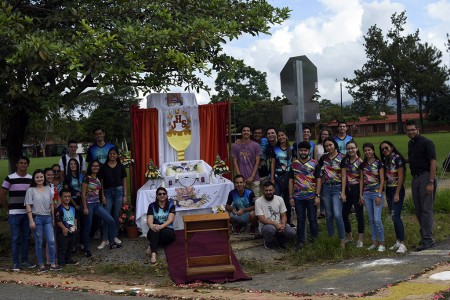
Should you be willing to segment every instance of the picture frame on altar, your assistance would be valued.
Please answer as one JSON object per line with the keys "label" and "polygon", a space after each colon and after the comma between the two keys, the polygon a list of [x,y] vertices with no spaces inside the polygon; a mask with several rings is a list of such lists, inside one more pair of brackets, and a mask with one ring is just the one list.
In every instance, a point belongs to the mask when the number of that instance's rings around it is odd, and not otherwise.
{"label": "picture frame on altar", "polygon": [[182,97],[181,93],[168,93],[166,98],[166,102],[168,107],[175,106],[182,106],[183,104],[183,95]]}

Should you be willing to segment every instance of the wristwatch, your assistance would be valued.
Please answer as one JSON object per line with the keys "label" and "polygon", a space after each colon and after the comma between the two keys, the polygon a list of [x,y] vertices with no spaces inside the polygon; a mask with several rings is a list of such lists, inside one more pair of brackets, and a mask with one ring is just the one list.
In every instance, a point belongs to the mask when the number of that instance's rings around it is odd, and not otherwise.
{"label": "wristwatch", "polygon": [[382,196],[381,192],[380,194],[379,192],[378,197],[381,198]]}
{"label": "wristwatch", "polygon": [[434,183],[434,180],[429,180],[429,183]]}
{"label": "wristwatch", "polygon": [[315,192],[315,197],[320,197],[320,194],[316,193]]}

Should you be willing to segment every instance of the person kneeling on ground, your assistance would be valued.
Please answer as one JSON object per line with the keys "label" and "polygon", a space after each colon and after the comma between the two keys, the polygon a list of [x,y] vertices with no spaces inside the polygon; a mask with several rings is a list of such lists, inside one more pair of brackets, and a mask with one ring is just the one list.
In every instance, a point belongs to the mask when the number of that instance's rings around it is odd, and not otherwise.
{"label": "person kneeling on ground", "polygon": [[238,234],[243,231],[249,222],[251,223],[250,230],[250,234],[254,235],[255,233],[257,223],[257,219],[254,212],[254,203],[255,195],[252,190],[245,187],[245,181],[243,175],[236,175],[234,178],[235,189],[229,192],[227,203],[225,208],[229,212],[231,220],[230,220],[233,226],[233,233]]}
{"label": "person kneeling on ground", "polygon": [[160,245],[164,246],[170,244],[176,240],[176,234],[173,227],[173,223],[175,219],[175,206],[173,201],[169,200],[166,189],[160,186],[156,191],[156,198],[157,200],[149,205],[147,213],[147,225],[149,226],[149,230],[147,234],[147,238],[150,243],[146,251],[146,254],[152,256],[150,261],[153,265],[157,263],[156,253]]}
{"label": "person kneeling on ground", "polygon": [[274,243],[276,241],[281,249],[285,249],[287,241],[292,240],[295,236],[295,231],[293,228],[286,224],[287,220],[286,212],[287,210],[282,197],[274,195],[275,189],[272,182],[268,181],[263,186],[263,191],[264,195],[256,200],[255,205],[255,214],[258,218],[259,224],[259,229],[264,241],[264,247],[267,249],[273,249]]}

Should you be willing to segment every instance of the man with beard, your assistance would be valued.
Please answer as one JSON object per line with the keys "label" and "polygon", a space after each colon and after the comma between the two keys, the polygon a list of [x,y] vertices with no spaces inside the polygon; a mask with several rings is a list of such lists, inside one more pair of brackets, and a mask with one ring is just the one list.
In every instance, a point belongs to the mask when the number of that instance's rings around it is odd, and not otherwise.
{"label": "man with beard", "polygon": [[270,180],[263,184],[263,191],[264,195],[256,200],[255,205],[255,214],[258,218],[259,224],[259,230],[263,237],[264,243],[264,247],[267,249],[274,249],[274,244],[276,241],[281,249],[286,249],[286,242],[293,239],[295,236],[295,230],[287,224],[286,225],[287,219],[286,212],[287,210],[282,197],[274,195],[275,189],[273,184]]}
{"label": "man with beard", "polygon": [[297,239],[296,250],[299,250],[303,248],[305,242],[306,230],[306,215],[307,213],[311,236],[313,241],[318,238],[317,209],[317,206],[320,202],[318,196],[316,199],[316,180],[314,175],[317,162],[310,157],[310,142],[304,141],[298,144],[298,149],[299,159],[294,158],[291,167],[289,175],[289,187],[290,203],[293,207],[295,204],[295,209],[297,216]]}
{"label": "man with beard", "polygon": [[255,195],[259,195],[259,190],[260,180],[258,170],[262,153],[261,149],[258,143],[255,142],[250,139],[251,135],[251,129],[249,125],[244,125],[241,130],[241,140],[237,143],[233,144],[231,150],[231,155],[233,159],[233,164],[235,169],[236,175],[241,175],[244,177],[246,185],[248,188],[252,189]]}

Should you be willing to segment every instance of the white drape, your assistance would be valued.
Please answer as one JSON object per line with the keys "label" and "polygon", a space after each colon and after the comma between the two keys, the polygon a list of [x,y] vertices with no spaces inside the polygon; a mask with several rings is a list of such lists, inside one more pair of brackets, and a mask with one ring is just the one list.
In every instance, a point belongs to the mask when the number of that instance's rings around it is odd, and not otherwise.
{"label": "white drape", "polygon": [[[200,130],[197,101],[194,94],[184,93],[179,94],[183,100],[183,105],[171,106],[167,105],[167,94],[161,93],[157,94],[152,94],[147,97],[147,108],[158,108],[158,125],[160,129],[158,134],[159,148],[159,165],[168,162],[178,161],[177,151],[172,148],[167,140],[166,133],[168,131],[169,121],[168,117],[169,113],[175,114],[174,113],[176,109],[181,109],[186,112],[191,121],[191,134],[192,136],[191,143],[185,151],[185,160],[196,160],[200,159]],[[149,137],[150,141],[155,137]]]}

